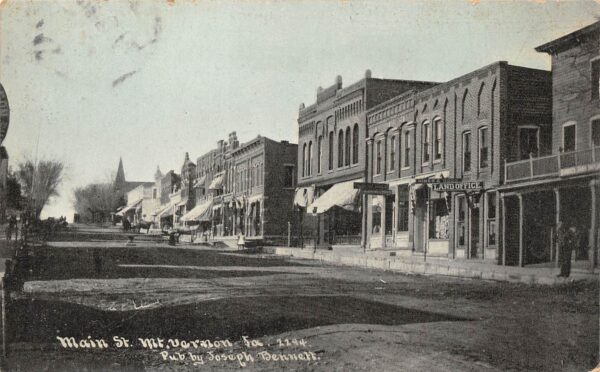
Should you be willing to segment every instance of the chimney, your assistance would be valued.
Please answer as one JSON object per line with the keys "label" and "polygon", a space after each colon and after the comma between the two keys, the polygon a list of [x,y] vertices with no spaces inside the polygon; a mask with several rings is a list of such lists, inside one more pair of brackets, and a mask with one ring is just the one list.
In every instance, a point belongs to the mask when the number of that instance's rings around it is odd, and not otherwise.
{"label": "chimney", "polygon": [[337,75],[335,81],[336,86],[337,84],[337,89],[341,89],[342,87],[342,79],[341,75]]}
{"label": "chimney", "polygon": [[365,72],[365,77],[366,79],[370,79],[372,77],[372,73],[370,69],[367,69]]}

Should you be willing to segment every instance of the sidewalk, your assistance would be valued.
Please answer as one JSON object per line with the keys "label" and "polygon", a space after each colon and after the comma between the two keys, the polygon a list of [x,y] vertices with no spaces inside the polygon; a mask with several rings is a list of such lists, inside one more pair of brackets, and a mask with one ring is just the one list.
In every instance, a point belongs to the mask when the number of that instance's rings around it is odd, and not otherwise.
{"label": "sidewalk", "polygon": [[491,262],[463,260],[456,260],[438,257],[428,257],[399,254],[395,256],[390,256],[390,251],[369,251],[365,253],[360,247],[348,247],[331,250],[319,250],[315,252],[313,248],[264,247],[264,252],[273,254],[297,258],[315,260],[330,264],[351,266],[392,271],[409,274],[432,275],[439,275],[478,279],[535,284],[553,285],[578,280],[598,280],[599,276],[598,269],[593,270],[573,269],[569,278],[557,278],[558,268],[552,268],[501,266]]}

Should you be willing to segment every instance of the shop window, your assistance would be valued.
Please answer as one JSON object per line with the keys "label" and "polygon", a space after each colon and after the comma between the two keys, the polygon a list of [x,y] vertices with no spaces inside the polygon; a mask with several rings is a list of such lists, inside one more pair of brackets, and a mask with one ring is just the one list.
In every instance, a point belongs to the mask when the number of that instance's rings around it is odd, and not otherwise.
{"label": "shop window", "polygon": [[430,218],[429,225],[429,239],[448,239],[448,234],[449,216],[447,208],[445,198],[441,198],[439,199],[435,199],[431,201],[430,212],[429,214]]}
{"label": "shop window", "polygon": [[575,151],[576,147],[576,123],[571,123],[563,126],[563,138],[562,145],[563,143],[562,150],[565,152],[570,152]]}
{"label": "shop window", "polygon": [[457,197],[456,200],[458,212],[457,230],[458,244],[460,246],[465,246],[466,227],[465,223],[466,213],[466,201],[464,197]]}
{"label": "shop window", "polygon": [[409,158],[410,154],[410,148],[411,144],[410,137],[410,131],[406,131],[404,135],[404,167],[410,167],[410,160]]}
{"label": "shop window", "polygon": [[591,138],[593,147],[600,147],[600,119],[596,119],[591,122]]}
{"label": "shop window", "polygon": [[479,128],[479,169],[488,168],[488,131],[487,127]]}
{"label": "shop window", "polygon": [[284,167],[285,171],[284,176],[284,187],[290,188],[294,187],[294,176],[293,178],[294,170],[294,166],[292,165],[285,165]]}
{"label": "shop window", "polygon": [[408,186],[404,185],[398,187],[398,209],[397,230],[402,232],[408,231],[409,209],[409,191]]}
{"label": "shop window", "polygon": [[389,171],[394,171],[395,169],[395,159],[396,155],[395,151],[396,145],[396,138],[395,136],[391,136],[389,142],[389,146],[390,150],[389,153]]}
{"label": "shop window", "polygon": [[435,133],[434,148],[435,160],[438,160],[442,158],[443,148],[443,131],[442,122],[439,118],[434,121],[434,135]]}
{"label": "shop window", "polygon": [[462,144],[463,144],[462,148],[463,152],[463,172],[470,172],[471,170],[471,134],[470,132],[467,132],[463,133],[463,140]]}
{"label": "shop window", "polygon": [[425,122],[424,124],[423,122],[423,128],[422,132],[423,138],[422,143],[423,141],[423,163],[425,163],[429,162],[430,158],[430,126],[429,122]]}
{"label": "shop window", "polygon": [[381,152],[381,141],[378,141],[376,145],[376,174],[380,174],[381,172],[381,165],[382,161]]}
{"label": "shop window", "polygon": [[488,224],[487,228],[488,240],[488,246],[496,245],[496,196],[496,192],[486,193],[487,199],[487,216]]}
{"label": "shop window", "polygon": [[531,155],[534,157],[538,156],[539,146],[539,127],[519,127],[519,160],[529,159]]}

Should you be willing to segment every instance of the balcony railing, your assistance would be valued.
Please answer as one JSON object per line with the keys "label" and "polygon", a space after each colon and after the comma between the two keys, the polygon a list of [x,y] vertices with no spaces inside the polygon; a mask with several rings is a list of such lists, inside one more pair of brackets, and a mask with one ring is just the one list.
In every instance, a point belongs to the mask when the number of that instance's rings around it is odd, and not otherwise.
{"label": "balcony railing", "polygon": [[528,159],[505,164],[505,172],[506,182],[513,182],[525,180],[530,180],[543,177],[556,176],[565,176],[577,174],[581,174],[596,171],[600,171],[600,147],[593,148],[547,156]]}

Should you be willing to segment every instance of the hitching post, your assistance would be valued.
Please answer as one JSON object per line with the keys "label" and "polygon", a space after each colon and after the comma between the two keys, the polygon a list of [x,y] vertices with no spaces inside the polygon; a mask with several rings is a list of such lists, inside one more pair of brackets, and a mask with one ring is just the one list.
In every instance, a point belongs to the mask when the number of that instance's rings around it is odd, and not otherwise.
{"label": "hitching post", "polygon": [[290,247],[291,245],[291,223],[289,220],[287,223],[287,247]]}

